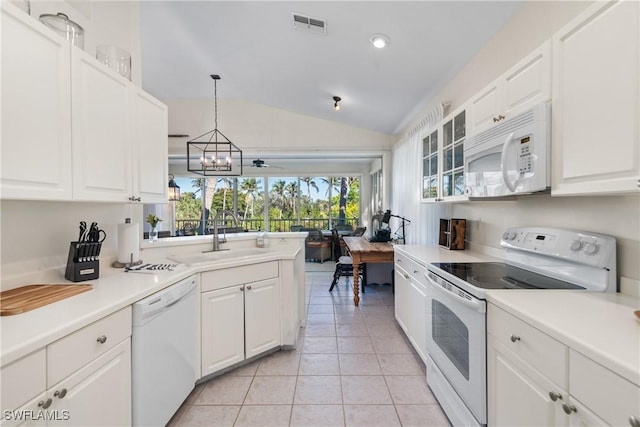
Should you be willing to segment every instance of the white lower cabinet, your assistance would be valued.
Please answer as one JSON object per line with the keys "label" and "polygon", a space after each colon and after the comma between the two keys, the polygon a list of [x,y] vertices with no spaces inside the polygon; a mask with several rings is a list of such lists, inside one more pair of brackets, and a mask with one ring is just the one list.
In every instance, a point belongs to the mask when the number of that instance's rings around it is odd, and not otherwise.
{"label": "white lower cabinet", "polygon": [[426,279],[424,275],[426,272],[426,268],[402,254],[396,253],[395,260],[395,282],[394,286],[395,314],[396,319],[421,359],[426,363],[426,326]]}
{"label": "white lower cabinet", "polygon": [[257,355],[275,347],[280,344],[280,322],[279,297],[279,288],[277,279],[269,279],[264,281],[247,285],[245,289],[245,355],[247,359]]}
{"label": "white lower cabinet", "polygon": [[204,376],[244,360],[244,286],[239,286],[203,293],[201,300],[202,341],[201,345],[202,359],[201,375]]}
{"label": "white lower cabinet", "polygon": [[488,304],[487,325],[487,352],[488,426],[628,426],[637,427],[640,416],[640,387],[527,323],[492,304]]}
{"label": "white lower cabinet", "polygon": [[281,329],[280,289],[277,262],[269,262],[202,273],[201,283],[203,292],[201,298],[201,376],[204,377],[281,345]]}
{"label": "white lower cabinet", "polygon": [[107,426],[125,426],[131,424],[131,342],[128,338],[54,387],[48,390],[48,394],[54,401],[49,409],[57,416],[47,425]]}
{"label": "white lower cabinet", "polygon": [[409,339],[420,357],[426,363],[426,312],[425,301],[426,303],[426,290],[425,285],[417,281],[412,280],[409,287],[408,298],[409,313],[408,320]]}
{"label": "white lower cabinet", "polygon": [[130,306],[78,330],[2,368],[2,426],[125,426],[131,424],[131,311]]}
{"label": "white lower cabinet", "polygon": [[561,406],[556,404],[551,398],[550,393],[556,393],[566,399],[568,393],[560,386],[556,385],[530,365],[516,356],[493,336],[488,335],[488,379],[489,425],[498,426],[543,426],[562,425],[564,416]]}
{"label": "white lower cabinet", "polygon": [[405,333],[407,333],[408,315],[408,299],[410,283],[410,275],[401,267],[400,267],[396,260],[394,276],[395,274],[394,287],[394,308],[396,320]]}

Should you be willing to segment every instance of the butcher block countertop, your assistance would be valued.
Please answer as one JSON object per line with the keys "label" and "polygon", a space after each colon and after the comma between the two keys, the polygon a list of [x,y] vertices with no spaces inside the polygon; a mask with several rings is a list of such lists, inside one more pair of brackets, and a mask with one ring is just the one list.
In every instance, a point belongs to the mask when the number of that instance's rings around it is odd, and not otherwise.
{"label": "butcher block countertop", "polygon": [[0,292],[0,316],[4,316],[20,314],[70,297],[93,289],[91,284],[72,285],[66,284],[35,284]]}

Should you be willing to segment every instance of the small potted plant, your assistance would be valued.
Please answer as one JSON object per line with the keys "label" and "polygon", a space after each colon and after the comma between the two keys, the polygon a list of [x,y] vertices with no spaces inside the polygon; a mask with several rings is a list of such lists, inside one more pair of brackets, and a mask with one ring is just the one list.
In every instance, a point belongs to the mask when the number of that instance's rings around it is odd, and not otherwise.
{"label": "small potted plant", "polygon": [[157,228],[158,223],[162,221],[162,219],[156,215],[154,214],[149,214],[146,219],[146,221],[151,227],[149,234],[149,241],[153,242],[157,241],[158,237],[158,233]]}

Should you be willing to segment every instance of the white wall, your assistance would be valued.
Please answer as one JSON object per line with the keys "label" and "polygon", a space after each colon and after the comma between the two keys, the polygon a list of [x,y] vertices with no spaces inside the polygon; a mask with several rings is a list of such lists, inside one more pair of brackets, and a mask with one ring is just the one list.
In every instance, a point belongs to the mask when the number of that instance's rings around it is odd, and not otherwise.
{"label": "white wall", "polygon": [[[258,153],[325,152],[332,153],[365,151],[388,150],[395,140],[393,136],[307,116],[240,99],[231,99],[218,97],[218,129],[243,151]],[[214,128],[214,103],[212,99],[189,100],[181,99],[162,99],[169,108],[169,134],[187,134],[194,138]],[[171,138],[169,144],[170,154],[185,154],[185,143],[187,139]]]}
{"label": "white wall", "polygon": [[[447,207],[428,205],[422,207],[422,221],[428,221],[431,216],[468,218],[468,237],[471,246],[498,248],[501,234],[505,227],[527,225],[553,226],[598,232],[616,237],[618,241],[618,274],[640,280],[640,195],[623,196],[557,198],[548,195],[521,196],[511,201],[468,202]],[[405,135],[410,130],[438,103],[446,101],[451,102],[450,111],[458,107],[533,49],[540,45],[556,31],[588,6],[591,2],[527,2],[514,17],[431,101],[420,113],[411,119],[401,135]],[[425,243],[436,242],[436,228],[420,238]]]}

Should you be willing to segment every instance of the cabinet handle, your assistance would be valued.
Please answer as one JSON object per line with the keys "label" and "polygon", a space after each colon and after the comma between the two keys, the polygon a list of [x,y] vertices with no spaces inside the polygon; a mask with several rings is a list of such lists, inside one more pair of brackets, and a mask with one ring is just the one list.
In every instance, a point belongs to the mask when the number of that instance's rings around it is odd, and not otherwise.
{"label": "cabinet handle", "polygon": [[65,388],[62,389],[62,390],[54,392],[54,396],[59,398],[61,399],[65,397],[67,393],[67,389]]}
{"label": "cabinet handle", "polygon": [[130,196],[129,199],[130,201],[139,202],[141,201],[141,197]]}
{"label": "cabinet handle", "polygon": [[413,270],[413,274],[417,274],[419,272],[417,270]]}
{"label": "cabinet handle", "polygon": [[516,343],[516,342],[521,340],[521,338],[519,336],[512,334],[510,337],[511,342]]}
{"label": "cabinet handle", "polygon": [[551,400],[555,402],[556,401],[559,399],[562,400],[562,395],[559,393],[551,391],[550,393],[549,391],[549,396]]}
{"label": "cabinet handle", "polygon": [[98,336],[97,341],[98,343],[103,344],[107,341],[107,336],[105,335],[103,335],[99,337]]}
{"label": "cabinet handle", "polygon": [[48,398],[44,401],[42,400],[38,402],[37,406],[46,409],[51,406],[52,400],[51,398]]}
{"label": "cabinet handle", "polygon": [[408,280],[409,279],[409,275],[408,274],[404,274],[404,278]]}
{"label": "cabinet handle", "polygon": [[563,402],[562,407],[565,413],[569,415],[573,412],[577,412],[577,408],[573,405],[569,405]]}
{"label": "cabinet handle", "polygon": [[251,290],[252,288],[253,287],[249,285],[248,287],[247,285],[247,290]]}
{"label": "cabinet handle", "polygon": [[241,292],[244,291],[245,287],[243,286],[241,286],[240,289]]}
{"label": "cabinet handle", "polygon": [[629,423],[631,427],[640,427],[640,420],[637,418],[633,416],[630,416],[629,419]]}

